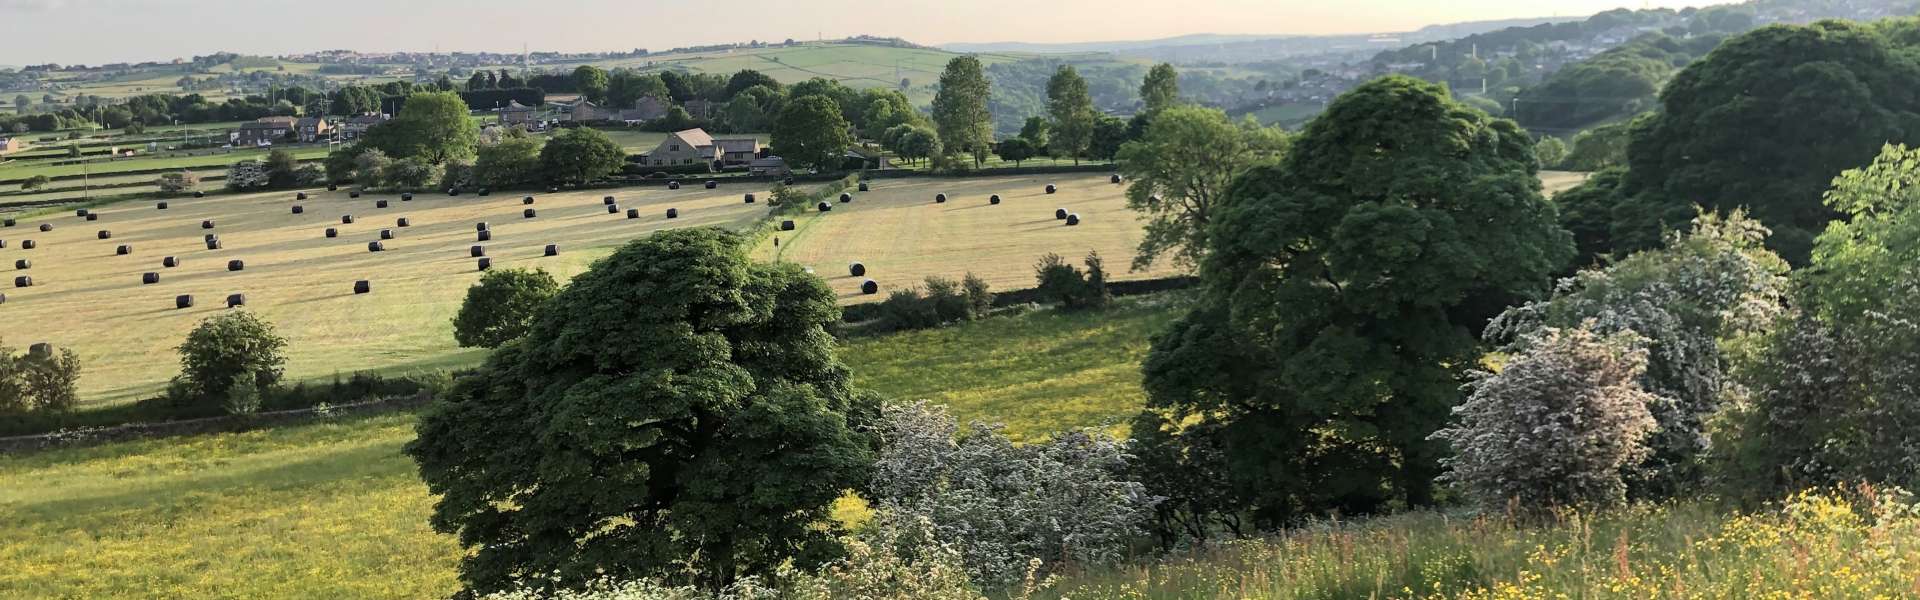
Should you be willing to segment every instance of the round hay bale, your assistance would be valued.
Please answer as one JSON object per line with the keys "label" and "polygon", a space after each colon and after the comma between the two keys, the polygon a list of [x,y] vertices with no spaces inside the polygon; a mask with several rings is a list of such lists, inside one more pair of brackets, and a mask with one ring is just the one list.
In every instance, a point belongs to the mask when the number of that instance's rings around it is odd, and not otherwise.
{"label": "round hay bale", "polygon": [[339,186],[331,184],[327,186],[327,191],[332,192],[337,190]]}
{"label": "round hay bale", "polygon": [[355,294],[365,294],[371,292],[370,283],[368,280],[359,280],[355,282],[353,289]]}
{"label": "round hay bale", "polygon": [[477,240],[483,242],[492,240],[492,235],[490,231],[481,231],[477,233]]}
{"label": "round hay bale", "polygon": [[826,212],[832,210],[832,204],[825,201],[820,201],[817,206],[817,210],[821,212]]}
{"label": "round hay bale", "polygon": [[1111,183],[1118,184],[1122,183],[1122,177],[1118,174],[1113,174],[1110,179]]}
{"label": "round hay bale", "polygon": [[783,179],[783,184],[791,186],[795,183],[795,178],[791,176],[788,176]]}
{"label": "round hay bale", "polygon": [[947,195],[943,193],[936,194],[936,203],[943,203],[947,201]]}
{"label": "round hay bale", "polygon": [[361,193],[357,190],[349,192],[349,197],[356,199],[360,197]]}
{"label": "round hay bale", "polygon": [[0,223],[4,225],[4,227],[14,227],[17,223],[16,219],[9,218]]}
{"label": "round hay bale", "polygon": [[480,258],[477,262],[478,270],[484,271],[490,269],[491,263],[491,258]]}
{"label": "round hay bale", "polygon": [[712,180],[708,180],[704,182],[705,188],[711,190],[717,188],[717,182]]}
{"label": "round hay bale", "polygon": [[142,274],[142,284],[156,284],[160,282],[160,274],[156,272],[147,272]]}
{"label": "round hay bale", "polygon": [[544,256],[557,256],[559,253],[559,246],[556,244],[550,244],[545,246],[544,251]]}
{"label": "round hay bale", "polygon": [[535,218],[537,214],[536,210],[532,208],[528,208],[523,211],[523,218]]}
{"label": "round hay bale", "polygon": [[163,210],[168,209],[170,203],[164,202],[157,203],[157,210]]}
{"label": "round hay bale", "polygon": [[228,308],[243,307],[246,303],[246,298],[244,294],[232,294],[227,297],[226,302]]}
{"label": "round hay bale", "polygon": [[666,212],[666,218],[673,219],[678,217],[678,213],[677,208],[669,208]]}
{"label": "round hay bale", "polygon": [[533,196],[526,196],[522,198],[523,205],[530,205],[534,204],[535,200]]}
{"label": "round hay bale", "polygon": [[676,181],[670,181],[668,184],[668,190],[677,190],[680,188],[680,184]]}
{"label": "round hay bale", "polygon": [[1075,214],[1070,214],[1066,220],[1066,225],[1070,226],[1074,226],[1080,224],[1080,219],[1079,215]]}
{"label": "round hay bale", "polygon": [[18,259],[15,263],[15,268],[18,270],[23,270],[30,269],[32,265],[31,261],[27,259]]}
{"label": "round hay bale", "polygon": [[351,215],[343,215],[341,218],[341,224],[350,224],[354,223],[354,217]]}
{"label": "round hay bale", "polygon": [[377,200],[376,203],[376,208],[383,209],[388,207],[390,203],[386,200]]}
{"label": "round hay bale", "polygon": [[413,199],[413,195],[410,193],[403,193],[401,197],[401,201],[410,201]]}
{"label": "round hay bale", "polygon": [[1045,188],[1045,192],[1048,194],[1053,194],[1057,192],[1057,188],[1052,184],[1048,184]]}
{"label": "round hay bale", "polygon": [[1001,199],[999,195],[995,194],[991,195],[989,199],[990,205],[996,205],[1000,203]]}
{"label": "round hay bale", "polygon": [[23,288],[26,287],[31,287],[33,283],[31,276],[17,276],[15,279],[15,286]]}
{"label": "round hay bale", "polygon": [[302,192],[296,194],[296,200],[301,200],[303,201],[308,199],[307,193]]}
{"label": "round hay bale", "polygon": [[102,240],[111,238],[111,232],[107,230],[101,230],[97,232],[97,238]]}
{"label": "round hay bale", "polygon": [[865,192],[869,191],[869,184],[863,181],[858,184],[858,191]]}
{"label": "round hay bale", "polygon": [[244,261],[235,259],[237,260],[230,260],[227,267],[229,271],[240,271],[244,270]]}
{"label": "round hay bale", "polygon": [[409,218],[403,218],[398,218],[396,222],[396,227],[410,227],[410,222]]}
{"label": "round hay bale", "polygon": [[53,230],[53,226],[50,224],[46,224],[44,223],[39,226],[39,231],[44,232],[49,232]]}
{"label": "round hay bale", "polygon": [[385,250],[383,242],[378,241],[368,242],[368,252],[380,252]]}
{"label": "round hay bale", "polygon": [[851,275],[857,277],[865,276],[867,268],[861,263],[855,262],[850,264],[849,269]]}
{"label": "round hay bale", "polygon": [[1069,215],[1068,211],[1063,208],[1059,208],[1055,210],[1054,216],[1056,220],[1062,220],[1066,219]]}
{"label": "round hay bale", "polygon": [[205,243],[207,250],[219,250],[223,248],[223,244],[220,240],[217,239],[208,241]]}
{"label": "round hay bale", "polygon": [[5,239],[0,239],[0,249],[2,249],[6,248],[7,243]]}
{"label": "round hay bale", "polygon": [[489,226],[487,222],[477,222],[476,225],[476,231],[484,232],[489,231]]}
{"label": "round hay bale", "polygon": [[176,309],[182,309],[191,308],[194,303],[193,295],[180,295],[176,297]]}
{"label": "round hay bale", "polygon": [[449,188],[447,191],[447,195],[451,197],[457,197],[459,194],[459,190],[456,188]]}
{"label": "round hay bale", "polygon": [[783,220],[781,224],[781,231],[790,231],[795,230],[795,222],[791,220]]}
{"label": "round hay bale", "polygon": [[636,219],[640,218],[640,212],[636,209],[628,209],[626,212],[626,217],[629,219]]}
{"label": "round hay bale", "polygon": [[845,203],[852,201],[852,195],[848,193],[843,192],[839,197],[840,202]]}
{"label": "round hay bale", "polygon": [[304,210],[303,206],[297,205],[291,206],[291,214],[303,214]]}
{"label": "round hay bale", "polygon": [[214,241],[219,239],[218,234],[205,234],[203,237],[203,241]]}
{"label": "round hay bale", "polygon": [[611,214],[615,214],[619,213],[620,209],[617,204],[610,204],[605,206],[607,213]]}
{"label": "round hay bale", "polygon": [[97,221],[100,216],[96,213],[91,213],[86,216],[86,221]]}
{"label": "round hay bale", "polygon": [[33,240],[23,240],[21,246],[22,249],[34,249],[37,247],[37,243]]}
{"label": "round hay bale", "polygon": [[211,220],[203,220],[200,226],[204,229],[211,229],[215,228],[215,223]]}
{"label": "round hay bale", "polygon": [[50,356],[55,348],[49,343],[36,343],[29,346],[29,356]]}
{"label": "round hay bale", "polygon": [[872,295],[878,293],[879,289],[878,283],[871,279],[865,279],[861,285],[861,290],[863,294]]}
{"label": "round hay bale", "polygon": [[327,228],[325,231],[325,237],[330,238],[335,238],[338,236],[338,232],[337,228]]}
{"label": "round hay bale", "polygon": [[4,294],[0,294],[0,304],[4,304],[5,303],[6,299]]}
{"label": "round hay bale", "polygon": [[744,197],[744,203],[751,204],[756,202],[756,196],[752,193],[747,193]]}
{"label": "round hay bale", "polygon": [[470,247],[470,257],[482,257],[486,256],[486,250],[484,245],[474,245]]}
{"label": "round hay bale", "polygon": [[178,267],[181,264],[178,258],[173,256],[163,257],[163,267],[170,268]]}
{"label": "round hay bale", "polygon": [[394,239],[394,232],[390,229],[383,229],[380,233],[380,239],[387,240]]}
{"label": "round hay bale", "polygon": [[132,249],[131,245],[119,245],[116,249],[116,255],[128,255],[132,254]]}
{"label": "round hay bale", "polygon": [[489,188],[480,188],[477,193],[478,195],[483,197],[490,196],[490,192],[491,192]]}
{"label": "round hay bale", "polygon": [[196,191],[192,194],[194,198],[204,198],[204,192],[200,191]]}
{"label": "round hay bale", "polygon": [[603,199],[603,205],[612,205],[616,204],[616,200],[614,196],[605,196]]}

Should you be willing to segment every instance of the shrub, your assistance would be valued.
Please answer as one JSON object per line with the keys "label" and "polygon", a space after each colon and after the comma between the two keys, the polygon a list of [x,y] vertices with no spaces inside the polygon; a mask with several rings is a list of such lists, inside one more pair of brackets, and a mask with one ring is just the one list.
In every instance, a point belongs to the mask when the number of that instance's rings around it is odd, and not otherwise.
{"label": "shrub", "polygon": [[236,191],[245,191],[263,188],[269,185],[270,181],[269,175],[261,162],[257,160],[243,160],[230,165],[226,173],[225,186],[229,189]]}
{"label": "shrub", "polygon": [[1496,509],[1513,499],[1526,509],[1544,509],[1556,506],[1613,506],[1625,501],[1626,485],[1621,472],[1643,460],[1650,452],[1644,441],[1658,427],[1647,407],[1665,400],[1641,390],[1638,380],[1647,367],[1647,354],[1630,331],[1599,336],[1586,329],[1548,329],[1538,334],[1499,373],[1473,372],[1469,399],[1454,411],[1455,423],[1431,437],[1449,442],[1458,456],[1443,461],[1448,470],[1443,479],[1465,484],[1483,508]]}
{"label": "shrub", "polygon": [[184,170],[176,173],[165,173],[159,176],[155,182],[160,191],[164,193],[179,193],[197,187],[201,181],[197,175],[190,171]]}
{"label": "shrub", "polygon": [[22,181],[20,185],[20,190],[38,190],[43,188],[50,184],[51,180],[47,175],[36,175],[27,178]]}
{"label": "shrub", "polygon": [[1037,288],[1043,301],[1058,304],[1065,310],[1081,310],[1105,308],[1112,304],[1112,294],[1107,288],[1103,262],[1094,251],[1084,260],[1088,270],[1084,272],[1069,264],[1056,254],[1047,254],[1036,266]]}
{"label": "shrub", "polygon": [[438,187],[440,189],[462,189],[471,187],[474,183],[475,162],[467,160],[458,159],[449,161],[442,166],[442,174]]}
{"label": "shrub", "polygon": [[1126,478],[1128,456],[1123,443],[1093,429],[1060,433],[1044,441],[1016,445],[999,433],[998,427],[973,422],[957,439],[958,423],[940,406],[922,403],[886,405],[876,430],[880,438],[881,452],[870,487],[881,511],[909,523],[925,520],[938,541],[956,546],[973,580],[989,587],[1007,588],[1025,577],[1036,559],[1043,570],[1058,570],[1071,565],[1091,566],[1118,562],[1140,529],[1154,501],[1139,483]]}
{"label": "shrub", "polygon": [[389,187],[419,189],[436,185],[444,177],[441,166],[429,162],[423,157],[410,157],[392,162],[385,171],[385,181]]}
{"label": "shrub", "polygon": [[461,347],[496,348],[527,333],[535,309],[558,292],[559,284],[546,270],[501,269],[487,271],[475,285],[471,286],[453,322],[455,339]]}
{"label": "shrub", "polygon": [[301,165],[293,174],[294,184],[299,187],[312,187],[326,183],[327,178],[322,166],[313,164]]}
{"label": "shrub", "polygon": [[936,306],[916,287],[891,292],[888,298],[880,304],[877,328],[883,331],[898,331],[936,328],[941,322]]}
{"label": "shrub", "polygon": [[879,322],[875,327],[882,331],[901,331],[933,328],[945,323],[974,320],[987,316],[991,311],[993,296],[984,280],[968,273],[962,282],[931,275],[924,282],[925,294],[918,287],[895,291],[875,309]]}
{"label": "shrub", "polygon": [[367,148],[354,157],[352,178],[358,183],[364,186],[380,185],[386,181],[394,162],[385,152],[377,148]]}
{"label": "shrub", "polygon": [[250,311],[236,310],[202,320],[177,349],[181,359],[184,390],[189,398],[200,399],[224,396],[244,377],[251,376],[257,388],[274,386],[279,380],[286,360],[283,353],[287,341],[276,334],[272,324],[261,319]]}
{"label": "shrub", "polygon": [[0,346],[0,413],[35,411],[46,413],[63,413],[73,408],[78,402],[77,383],[81,368],[79,358],[69,349],[60,349],[51,353],[15,356],[16,349]]}

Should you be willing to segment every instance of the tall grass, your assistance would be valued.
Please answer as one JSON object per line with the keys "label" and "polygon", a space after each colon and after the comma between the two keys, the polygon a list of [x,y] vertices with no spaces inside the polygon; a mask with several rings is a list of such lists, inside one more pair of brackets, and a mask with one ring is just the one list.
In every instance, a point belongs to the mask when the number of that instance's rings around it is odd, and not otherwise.
{"label": "tall grass", "polygon": [[1425,513],[1347,523],[1328,521],[1259,540],[1234,542],[1219,547],[1118,569],[1098,570],[1062,577],[1035,598],[1087,600],[1150,599],[1404,599],[1505,600],[1591,599],[1620,600],[1755,598],[1859,600],[1920,597],[1920,511],[1884,493],[1805,493],[1766,511],[1750,514],[1724,513],[1704,503],[1637,509],[1591,517],[1568,513],[1546,523]]}

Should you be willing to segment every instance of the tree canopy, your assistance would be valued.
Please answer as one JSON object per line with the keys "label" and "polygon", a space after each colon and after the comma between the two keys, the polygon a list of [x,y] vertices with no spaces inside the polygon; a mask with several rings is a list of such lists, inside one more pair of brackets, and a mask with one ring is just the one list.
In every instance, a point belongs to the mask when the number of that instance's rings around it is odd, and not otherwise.
{"label": "tree canopy", "polygon": [[940,86],[932,105],[933,118],[941,141],[947,151],[966,151],[972,154],[977,164],[989,149],[994,131],[991,112],[988,107],[991,91],[979,60],[971,56],[959,56],[948,62],[940,78]]}
{"label": "tree canopy", "polygon": [[417,439],[405,446],[437,500],[431,522],[437,530],[457,535],[471,553],[461,561],[461,579],[476,596],[509,587],[521,574],[538,573],[556,586],[577,587],[602,576],[623,579],[649,578],[718,589],[742,575],[763,575],[786,563],[811,569],[840,554],[831,506],[846,490],[865,488],[873,461],[869,427],[878,417],[878,399],[854,392],[824,327],[840,318],[836,295],[822,280],[791,264],[754,263],[742,237],[715,228],[668,229],[630,242],[599,261],[535,312],[528,335],[495,351],[476,374],[459,379],[420,417]]}
{"label": "tree canopy", "polygon": [[1048,83],[1048,111],[1051,121],[1048,140],[1044,144],[1055,156],[1071,156],[1077,164],[1081,155],[1085,153],[1091,142],[1097,120],[1100,115],[1094,107],[1086,80],[1080,77],[1072,65],[1063,64]]}
{"label": "tree canopy", "polygon": [[1162,63],[1153,67],[1146,75],[1141,86],[1140,94],[1146,113],[1156,113],[1179,103],[1179,94],[1178,73],[1171,64]]}
{"label": "tree canopy", "polygon": [[540,150],[540,164],[547,177],[555,180],[580,185],[610,175],[619,171],[624,163],[626,154],[623,148],[604,133],[596,129],[582,127],[568,129],[548,142]]}
{"label": "tree canopy", "polygon": [[[1326,511],[1367,512],[1395,503],[1416,506],[1430,503],[1445,446],[1430,438],[1461,400],[1464,374],[1481,357],[1480,326],[1520,294],[1537,293],[1572,253],[1572,241],[1541,194],[1529,137],[1510,121],[1497,120],[1450,100],[1444,87],[1400,75],[1371,80],[1337,99],[1297,137],[1280,166],[1258,166],[1239,176],[1222,196],[1208,229],[1210,249],[1201,268],[1202,294],[1192,311],[1155,337],[1143,367],[1150,409],[1216,424],[1227,481],[1257,519],[1269,523]],[[1156,129],[1177,109],[1155,118]]]}
{"label": "tree canopy", "polygon": [[1241,127],[1228,123],[1223,111],[1195,106],[1174,106],[1155,115],[1142,140],[1123,144],[1116,155],[1120,170],[1132,181],[1127,190],[1128,208],[1144,213],[1148,222],[1132,267],[1141,271],[1163,256],[1170,256],[1174,264],[1188,268],[1197,267],[1208,248],[1209,225],[1213,221],[1215,208],[1232,178],[1258,163],[1271,160],[1285,150],[1286,138],[1277,128]]}
{"label": "tree canopy", "polygon": [[852,141],[848,133],[849,126],[836,102],[825,95],[810,95],[795,98],[787,102],[775,124],[772,139],[772,152],[799,166],[816,168],[822,171],[838,170],[845,161],[845,154]]}
{"label": "tree canopy", "polygon": [[368,129],[360,144],[363,148],[379,148],[394,159],[419,158],[438,166],[451,160],[472,159],[476,154],[479,127],[470,116],[469,108],[459,95],[451,92],[420,92],[408,96],[397,117]]}

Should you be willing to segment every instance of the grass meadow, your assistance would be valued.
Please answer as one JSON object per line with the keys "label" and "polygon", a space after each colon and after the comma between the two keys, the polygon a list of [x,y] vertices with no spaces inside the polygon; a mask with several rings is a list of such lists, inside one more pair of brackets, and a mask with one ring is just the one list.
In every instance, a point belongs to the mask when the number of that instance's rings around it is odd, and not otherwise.
{"label": "grass meadow", "polygon": [[[239,150],[227,153],[184,156],[157,156],[141,157],[129,160],[102,161],[86,164],[40,165],[30,162],[0,167],[0,183],[11,182],[17,186],[18,181],[38,175],[53,177],[79,176],[84,174],[103,175],[161,169],[214,169],[223,170],[229,165],[243,160],[254,159],[264,160],[271,149]],[[329,151],[325,146],[289,149],[298,161],[308,161],[324,159]]]}
{"label": "grass meadow", "polygon": [[[162,439],[0,456],[0,566],[0,598],[441,598],[455,589],[454,569],[462,552],[451,537],[436,534],[426,525],[432,501],[400,447],[413,437],[413,414],[395,413],[255,431]],[[922,332],[849,340],[841,350],[859,385],[905,399],[926,398],[951,405],[958,416],[970,419],[1006,418],[1010,433],[1032,438],[1059,429],[1102,425],[1137,410],[1141,397],[1137,364],[1150,334],[1173,315],[1165,300],[1130,299],[1111,313],[1070,315],[1044,311]]]}

